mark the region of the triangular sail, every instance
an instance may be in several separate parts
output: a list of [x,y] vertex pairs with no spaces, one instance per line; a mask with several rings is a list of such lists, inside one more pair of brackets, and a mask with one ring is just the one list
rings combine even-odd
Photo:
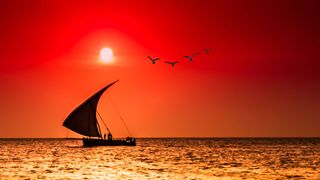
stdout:
[[111,86],[118,81],[115,81],[99,91],[88,99],[73,111],[66,119],[63,124],[63,126],[67,127],[67,128],[76,132],[83,135],[93,137],[101,137],[101,133],[98,127],[98,122],[96,116],[96,111],[98,102],[102,94]]

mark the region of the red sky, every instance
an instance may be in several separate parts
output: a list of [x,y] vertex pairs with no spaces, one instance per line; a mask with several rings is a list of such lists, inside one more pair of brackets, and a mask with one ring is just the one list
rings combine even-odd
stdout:
[[[125,136],[125,130],[115,111],[110,104],[109,96],[115,102],[133,135],[140,137],[228,137],[269,136],[320,136],[320,18],[319,1],[276,0],[248,1],[225,0],[189,1],[104,1],[92,0],[88,1],[2,0],[0,4],[0,123],[0,137],[66,137],[66,129],[61,125],[69,113],[88,97],[112,81],[120,79],[119,83],[112,87],[100,101],[99,110],[106,120],[115,136]],[[114,64],[106,65],[97,62],[100,49],[106,46],[111,47],[115,53]],[[208,47],[215,49],[211,54],[202,54],[191,63],[181,57]],[[148,55],[164,59],[153,66],[146,57]],[[179,60],[174,70],[162,62],[166,60]]]

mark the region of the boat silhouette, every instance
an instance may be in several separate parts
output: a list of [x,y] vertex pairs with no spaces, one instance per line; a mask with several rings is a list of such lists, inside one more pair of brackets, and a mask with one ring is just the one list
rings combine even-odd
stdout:
[[135,138],[131,137],[127,137],[126,139],[114,139],[111,132],[104,122],[104,124],[106,126],[108,133],[108,139],[105,133],[103,138],[99,123],[96,114],[98,114],[103,122],[103,120],[100,115],[97,111],[97,106],[100,98],[104,92],[118,81],[118,80],[111,83],[93,95],[84,102],[74,110],[70,114],[63,123],[63,126],[75,132],[85,136],[82,140],[83,140],[83,147],[102,146],[135,146],[136,142]]

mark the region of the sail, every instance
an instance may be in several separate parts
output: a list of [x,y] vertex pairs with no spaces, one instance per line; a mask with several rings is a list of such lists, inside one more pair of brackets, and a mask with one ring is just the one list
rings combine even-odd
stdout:
[[101,133],[98,124],[96,116],[96,111],[98,102],[101,96],[104,92],[106,90],[115,83],[118,81],[116,81],[108,85],[99,91],[84,102],[71,113],[66,119],[63,124],[63,126],[67,127],[67,128],[76,132],[83,135],[93,137],[101,137]]

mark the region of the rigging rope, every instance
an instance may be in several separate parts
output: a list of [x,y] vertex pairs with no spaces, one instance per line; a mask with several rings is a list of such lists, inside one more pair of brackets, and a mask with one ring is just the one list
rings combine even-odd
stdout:
[[106,128],[108,132],[112,134],[111,132],[102,118],[99,112],[97,111],[96,111],[98,114],[103,123]]
[[113,106],[120,118],[127,131],[130,137],[131,136],[132,138],[132,135],[127,126],[120,113],[117,107],[114,102],[111,98],[110,95],[107,95],[109,98]]

